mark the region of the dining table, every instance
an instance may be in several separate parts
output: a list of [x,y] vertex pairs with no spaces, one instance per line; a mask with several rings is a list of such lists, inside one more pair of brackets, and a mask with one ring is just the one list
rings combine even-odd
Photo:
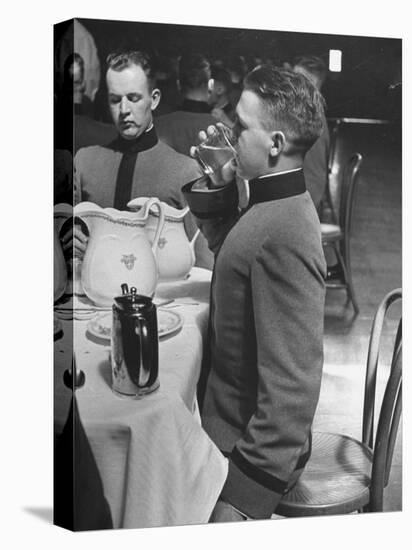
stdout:
[[[110,508],[114,528],[139,528],[207,523],[227,477],[227,460],[202,428],[196,397],[196,389],[201,367],[204,345],[207,333],[211,272],[195,266],[184,280],[159,283],[153,300],[158,304],[158,316],[169,313],[180,322],[159,336],[159,388],[152,393],[136,398],[120,396],[112,390],[112,381],[110,351],[111,345],[106,333],[100,334],[93,329],[99,316],[112,314],[94,310],[85,297],[73,297],[68,301],[55,304],[55,313],[61,336],[54,340],[54,424],[55,435],[61,434],[66,421],[74,393],[64,384],[64,373],[71,368],[74,354],[77,370],[85,373],[85,384],[76,390],[78,411],[101,477],[105,497]],[[71,320],[67,306],[74,303]]]

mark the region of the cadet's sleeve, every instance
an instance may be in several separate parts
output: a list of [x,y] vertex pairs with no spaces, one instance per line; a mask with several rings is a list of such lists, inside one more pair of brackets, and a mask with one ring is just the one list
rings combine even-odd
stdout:
[[239,217],[238,198],[238,192],[236,182],[234,181],[225,187],[218,189],[195,191],[186,186],[183,188],[184,194],[192,214],[197,225],[206,239],[210,250],[216,255],[226,236]]
[[296,467],[301,467],[299,459],[306,448],[319,394],[323,360],[324,270],[324,260],[319,243],[313,243],[313,250],[309,250],[308,238],[304,244],[285,238],[280,242],[266,241],[256,255],[251,274],[251,284],[257,348],[257,407],[241,439],[237,442],[229,459],[229,473],[221,497],[251,518],[268,518],[273,513]]

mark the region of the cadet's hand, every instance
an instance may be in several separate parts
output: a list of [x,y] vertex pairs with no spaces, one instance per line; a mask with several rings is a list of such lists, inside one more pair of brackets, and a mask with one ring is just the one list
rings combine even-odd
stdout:
[[[222,166],[221,171],[221,175],[220,180],[226,184],[232,182],[235,176],[236,172],[236,163],[235,159],[232,159]],[[214,125],[209,126],[206,131],[203,130],[199,132],[198,136],[200,144],[207,140],[211,136],[217,131],[216,127],[220,125],[225,126],[218,122],[215,127]],[[190,150],[190,155],[194,158],[198,158],[196,147],[192,146]],[[213,188],[218,186],[213,184],[212,180],[210,186]]]
[[88,236],[84,233],[79,225],[72,225],[68,230],[61,238],[61,240],[63,251],[66,257],[70,257],[74,254],[74,257],[83,258],[86,251],[88,240]]
[[[199,131],[198,135],[199,143],[200,144],[204,142],[205,141],[216,132],[217,132],[216,126],[212,125],[208,126],[207,131],[203,130]],[[190,149],[190,155],[194,158],[196,158],[197,154],[196,153],[196,146],[192,146]]]
[[221,522],[237,522],[246,520],[246,517],[244,516],[229,504],[221,500],[218,500],[213,511],[209,520],[210,523]]
[[212,116],[225,125],[230,128],[233,128],[234,124],[234,123],[226,114],[223,109],[216,107],[212,109],[211,114]]

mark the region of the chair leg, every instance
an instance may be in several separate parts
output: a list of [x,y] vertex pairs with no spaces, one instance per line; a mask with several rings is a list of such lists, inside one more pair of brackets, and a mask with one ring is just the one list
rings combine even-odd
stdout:
[[344,239],[342,244],[343,254],[344,261],[347,269],[348,281],[348,285],[351,296],[352,301],[356,315],[359,313],[359,309],[356,298],[354,288],[352,277],[352,270],[350,252],[350,242],[349,237],[347,234]]
[[359,309],[355,294],[350,270],[347,267],[341,252],[339,249],[339,246],[335,245],[334,247],[335,253],[341,265],[344,275],[348,298],[352,303],[354,309],[355,315],[359,315]]

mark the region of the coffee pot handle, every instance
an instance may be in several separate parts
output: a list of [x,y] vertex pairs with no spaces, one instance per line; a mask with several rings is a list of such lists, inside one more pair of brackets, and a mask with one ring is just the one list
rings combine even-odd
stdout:
[[153,206],[158,209],[159,216],[154,238],[152,245],[152,251],[156,257],[157,248],[159,239],[164,226],[165,218],[164,208],[159,199],[153,197],[148,200],[144,205],[144,213],[145,217],[147,217],[151,207]]
[[135,328],[139,333],[139,363],[140,367],[138,371],[138,379],[133,381],[137,387],[142,388],[149,386],[151,382],[151,366],[149,348],[150,350],[149,334],[147,328],[147,320],[143,317],[136,317],[135,320],[136,323]]

